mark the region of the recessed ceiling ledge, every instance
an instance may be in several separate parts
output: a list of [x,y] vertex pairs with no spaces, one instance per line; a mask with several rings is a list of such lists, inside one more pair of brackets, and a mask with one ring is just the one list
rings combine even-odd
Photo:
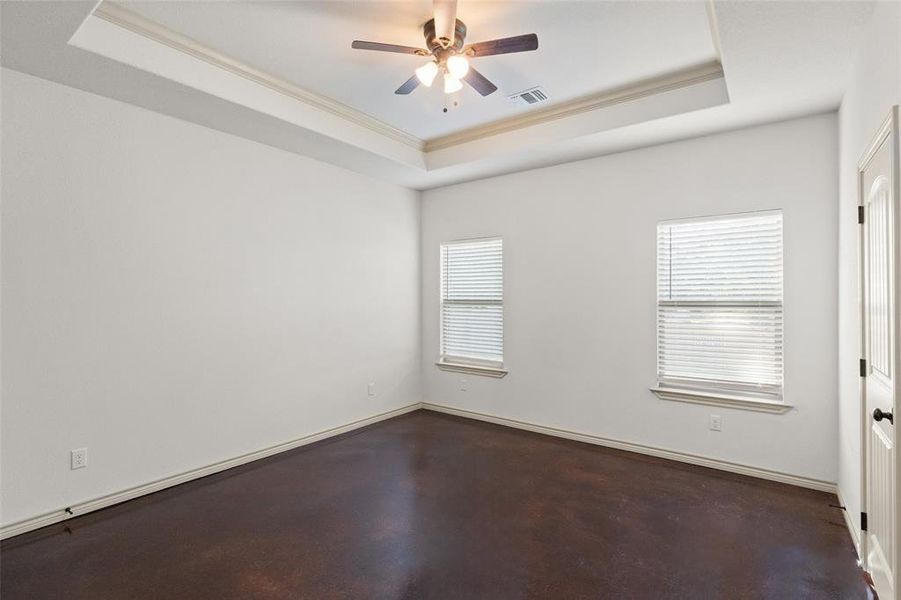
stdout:
[[425,142],[356,109],[304,89],[215,50],[112,2],[106,1],[98,5],[69,42],[73,46],[107,57],[281,120],[298,128],[299,135],[306,130],[355,147],[387,160],[416,169],[423,173],[494,157],[519,153],[550,144],[726,103],[728,98],[723,70],[719,61],[713,61],[616,89],[585,97]]
[[292,124],[352,145],[397,162],[422,169],[425,165],[423,155],[424,143],[417,138],[345,105],[312,93],[282,79],[263,72],[145,18],[114,3],[102,2],[85,21],[69,41],[70,45],[101,55],[237,104],[280,119]]
[[553,144],[599,134],[621,128],[729,103],[729,96],[723,71],[718,61],[691,69],[648,80],[641,83],[581,99],[473,130],[429,142],[426,147],[427,169],[434,170],[515,153],[528,153],[530,149],[543,148]]

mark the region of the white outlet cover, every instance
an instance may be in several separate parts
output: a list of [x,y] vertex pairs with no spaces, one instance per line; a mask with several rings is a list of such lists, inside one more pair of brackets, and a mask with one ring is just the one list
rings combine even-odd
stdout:
[[722,431],[722,417],[719,415],[710,415],[709,422],[709,426],[710,430],[717,431]]
[[367,390],[368,396],[375,396],[376,394],[376,384],[374,383],[369,383],[367,387]]
[[467,391],[468,384],[468,380],[466,379],[461,379],[460,382],[460,391]]
[[87,466],[87,448],[80,448],[78,449],[73,449],[71,452],[71,469],[73,470],[83,468]]

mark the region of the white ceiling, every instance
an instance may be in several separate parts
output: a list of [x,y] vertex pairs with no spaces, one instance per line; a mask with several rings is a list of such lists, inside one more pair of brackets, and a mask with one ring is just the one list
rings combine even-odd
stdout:
[[424,47],[422,24],[432,16],[430,0],[347,2],[330,1],[274,2],[128,2],[126,8],[267,73],[352,107],[425,141],[535,109],[513,104],[506,96],[542,84],[556,104],[711,61],[717,58],[703,2],[648,1],[644,2],[510,2],[459,0],[457,17],[468,25],[467,43],[535,32],[539,36],[539,49],[535,52],[485,57],[473,60],[473,65],[500,87],[498,91],[484,99],[469,87],[447,99],[440,86],[420,87],[407,97],[392,93],[427,59],[418,56],[351,50],[350,41],[358,39]]
[[[90,16],[96,2],[75,0],[58,2],[0,2],[3,66],[110,97],[418,189],[423,189],[835,109],[840,101],[873,2],[865,1],[804,2],[745,0],[669,2],[652,6],[645,2],[483,2],[460,0],[460,15],[470,28],[469,40],[538,32],[542,49],[530,54],[481,58],[478,67],[506,92],[537,83],[544,85],[556,100],[591,94],[708,59],[718,48],[724,74],[720,79],[682,89],[592,106],[578,114],[497,132],[443,149],[423,148],[361,125],[352,113],[365,113],[425,140],[513,114],[500,92],[492,105],[467,90],[462,107],[444,119],[430,117],[431,99],[441,104],[441,93],[398,98],[392,92],[412,72],[414,57],[349,50],[350,40],[357,38],[418,45],[418,26],[428,15],[428,2],[287,2],[248,4],[166,2],[126,4],[131,10],[298,86],[354,107],[350,114],[324,113],[299,100],[157,43]],[[312,33],[305,42],[295,33],[302,21]],[[320,49],[304,49],[314,37]],[[715,86],[729,87],[726,100]],[[82,37],[92,44],[73,45]],[[397,100],[420,107],[413,111]],[[705,8],[713,15],[711,30]],[[313,58],[320,51],[327,59]]]

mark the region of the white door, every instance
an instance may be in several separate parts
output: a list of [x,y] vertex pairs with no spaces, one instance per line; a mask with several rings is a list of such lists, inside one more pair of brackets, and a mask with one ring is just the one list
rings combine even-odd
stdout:
[[896,466],[901,464],[896,455],[894,413],[899,373],[898,337],[896,333],[897,297],[898,238],[897,145],[897,107],[873,142],[861,163],[859,171],[860,199],[864,209],[863,238],[863,337],[866,366],[864,385],[865,424],[863,428],[865,449],[865,504],[867,534],[864,549],[867,568],[872,575],[880,599],[895,599],[896,555],[896,486],[901,478],[895,477]]

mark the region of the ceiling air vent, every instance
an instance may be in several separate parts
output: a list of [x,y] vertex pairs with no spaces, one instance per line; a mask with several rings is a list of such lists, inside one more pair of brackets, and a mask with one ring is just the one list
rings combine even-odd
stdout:
[[510,100],[517,104],[524,105],[532,105],[545,102],[550,98],[547,93],[541,86],[538,86],[519,92],[513,95],[509,96]]

